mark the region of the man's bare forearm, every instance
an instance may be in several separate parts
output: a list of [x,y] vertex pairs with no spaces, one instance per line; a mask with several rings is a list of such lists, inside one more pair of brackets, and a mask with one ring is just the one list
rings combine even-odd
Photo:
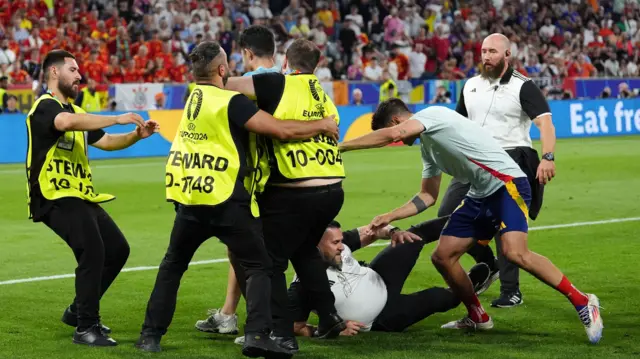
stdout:
[[255,98],[255,89],[252,76],[248,76],[244,77],[233,77],[229,78],[225,86],[225,89],[241,93],[251,98]]
[[424,211],[435,203],[435,199],[427,193],[421,192],[416,194],[413,198],[402,206],[392,211],[390,214],[393,221],[399,220],[414,216]]
[[281,127],[284,138],[290,140],[301,140],[311,138],[322,133],[325,129],[324,122],[321,120],[309,121],[287,120],[282,120],[278,122]]
[[542,146],[542,154],[551,152],[551,153],[555,152],[556,137],[555,132],[555,128],[551,120],[550,115],[543,115],[539,120],[540,139]]
[[96,147],[106,151],[114,151],[123,149],[127,148],[131,146],[140,140],[140,138],[135,131],[124,134],[105,134],[98,142],[94,143],[94,147]]
[[60,131],[90,131],[105,128],[117,124],[117,116],[111,116],[99,115],[84,113],[72,113],[64,112],[59,114],[58,114],[54,120],[55,127]]
[[375,231],[372,235],[368,235],[366,229],[368,228],[365,226],[357,228],[360,238],[361,248],[368,246],[380,239],[390,239],[391,235],[391,231],[397,227],[392,225],[388,225]]
[[394,142],[391,129],[381,129],[383,130],[378,130],[349,141],[344,142],[339,145],[340,151],[344,152],[354,150],[373,148],[379,147],[383,147],[390,144]]

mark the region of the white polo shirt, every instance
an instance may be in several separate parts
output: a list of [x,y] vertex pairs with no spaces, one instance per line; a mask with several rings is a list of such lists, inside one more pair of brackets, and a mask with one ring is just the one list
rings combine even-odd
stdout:
[[[328,280],[335,299],[334,305],[338,315],[345,320],[356,321],[364,324],[362,331],[370,331],[376,318],[380,315],[386,304],[388,295],[386,284],[380,275],[373,269],[365,265],[361,265],[353,255],[353,252],[361,248],[360,236],[357,229],[343,232],[344,249],[341,253],[342,264],[341,269],[330,267],[326,270]],[[295,308],[304,310],[303,308],[311,309],[308,297],[300,283],[296,274],[289,290],[289,298]],[[297,318],[294,320],[301,320],[304,318]]]
[[464,85],[456,108],[457,112],[483,127],[494,137],[503,148],[508,149],[519,147],[533,147],[530,135],[531,122],[539,116],[551,113],[549,106],[543,94],[533,81],[509,67],[502,78],[493,80],[487,79],[479,75],[468,80]]
[[347,245],[341,254],[342,260],[342,269],[327,268],[327,276],[333,293],[335,297],[335,307],[338,314],[345,320],[356,321],[365,324],[363,331],[370,331],[374,321],[385,307],[387,299],[387,288],[381,276],[371,268],[365,266],[361,266],[357,260],[353,257],[352,252]]

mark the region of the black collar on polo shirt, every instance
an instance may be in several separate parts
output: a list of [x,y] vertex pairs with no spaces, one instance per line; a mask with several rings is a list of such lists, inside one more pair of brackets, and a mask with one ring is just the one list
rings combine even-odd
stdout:
[[507,69],[502,77],[501,76],[500,83],[501,85],[508,84],[513,74],[514,69],[510,66],[508,66]]

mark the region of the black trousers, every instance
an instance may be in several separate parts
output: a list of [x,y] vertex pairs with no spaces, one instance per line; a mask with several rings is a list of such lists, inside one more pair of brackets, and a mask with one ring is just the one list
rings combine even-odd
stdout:
[[113,220],[99,205],[76,198],[63,198],[53,202],[52,208],[44,216],[42,221],[67,243],[72,250],[78,265],[75,271],[75,287],[76,295],[70,309],[78,314],[78,328],[84,329],[100,322],[99,307],[100,300],[120,272],[127,260],[130,252],[129,246],[124,236]]
[[335,298],[330,288],[324,263],[317,248],[319,242],[328,225],[338,214],[344,202],[344,195],[341,182],[333,185],[305,188],[288,188],[268,186],[259,201],[266,245],[273,262],[272,293],[272,306],[274,332],[275,336],[293,336],[293,315],[289,310],[285,272],[290,260],[302,285],[309,292],[321,322],[328,314],[336,312],[334,304]]
[[266,332],[271,329],[271,312],[270,308],[272,263],[264,243],[260,219],[252,217],[248,203],[231,201],[212,207],[197,206],[189,207],[178,205],[177,212],[168,249],[160,265],[154,288],[148,303],[142,334],[150,336],[165,335],[175,313],[177,294],[181,279],[198,247],[208,239],[214,236],[218,238],[226,245],[233,256],[233,263],[236,273],[242,273],[241,280],[245,289],[247,317],[245,329],[245,333]]
[[[509,261],[502,253],[500,236],[496,234],[495,239],[498,256],[498,267],[500,271],[501,293],[509,293],[519,291],[519,269],[516,264]],[[470,184],[462,183],[453,178],[445,194],[438,211],[438,216],[446,216],[451,214],[460,204],[469,190]],[[495,268],[495,257],[491,247],[477,243],[467,252],[473,257],[477,263],[487,263],[492,270]]]
[[387,287],[387,303],[376,319],[372,327],[373,331],[399,332],[437,312],[445,312],[458,306],[461,302],[450,290],[439,287],[434,287],[410,294],[400,294],[406,280],[416,264],[424,245],[437,240],[449,217],[443,217],[430,221],[424,222],[408,230],[418,235],[424,240],[411,243],[407,243],[393,247],[389,246],[382,250],[371,262],[370,268],[376,271],[383,279]]

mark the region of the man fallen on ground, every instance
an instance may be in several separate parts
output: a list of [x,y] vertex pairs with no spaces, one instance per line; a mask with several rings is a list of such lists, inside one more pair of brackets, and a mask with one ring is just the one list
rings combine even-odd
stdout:
[[[400,294],[405,282],[415,266],[422,250],[425,245],[438,239],[443,228],[448,220],[448,216],[423,222],[404,231],[390,225],[377,231],[372,235],[368,235],[365,227],[342,231],[339,223],[334,221],[327,228],[318,246],[327,268],[327,273],[335,299],[335,306],[340,316],[347,321],[347,328],[341,332],[342,336],[351,336],[368,331],[399,332],[435,313],[445,312],[458,306],[461,301],[447,288],[433,287],[409,294]],[[299,336],[314,336],[315,328],[306,323],[310,313],[314,309],[309,306],[308,293],[301,282],[295,278],[288,291],[291,312],[295,320],[295,333]],[[391,239],[391,244],[385,248],[368,264],[357,260],[352,253],[381,239]],[[478,263],[470,270],[469,275],[476,289],[480,289],[490,276],[489,267],[484,263]]]

